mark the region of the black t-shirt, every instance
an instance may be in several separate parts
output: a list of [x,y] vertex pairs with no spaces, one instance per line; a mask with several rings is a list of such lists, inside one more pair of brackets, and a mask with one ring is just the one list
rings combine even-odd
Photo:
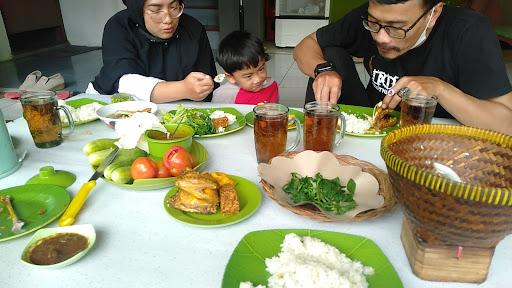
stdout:
[[[366,88],[367,96],[372,106],[382,100],[386,93],[396,82],[401,76],[433,76],[453,85],[469,95],[482,99],[487,99],[505,95],[512,90],[503,61],[499,43],[490,23],[487,18],[468,9],[445,6],[437,22],[425,42],[421,45],[392,60],[386,59],[380,56],[369,31],[364,28],[362,24],[361,16],[367,16],[368,2],[352,11],[344,17],[336,22],[321,28],[316,33],[319,45],[323,48],[328,47],[341,47],[354,57],[364,58],[364,64],[370,76],[370,82]],[[453,117],[439,104],[436,110],[435,117]]]

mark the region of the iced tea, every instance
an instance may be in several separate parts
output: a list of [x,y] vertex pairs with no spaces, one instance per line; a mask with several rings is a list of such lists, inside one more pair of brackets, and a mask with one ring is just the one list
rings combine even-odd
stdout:
[[402,99],[401,105],[400,126],[405,127],[418,124],[430,124],[434,115],[437,103],[436,99],[430,97],[419,95],[413,95],[407,96]]
[[344,123],[344,119],[339,111],[339,107],[337,105],[326,102],[311,102],[305,105],[304,132],[304,150],[323,151],[333,151],[334,147],[340,143],[344,135],[344,132],[340,131],[340,139],[336,141],[337,128],[338,118],[341,118]]

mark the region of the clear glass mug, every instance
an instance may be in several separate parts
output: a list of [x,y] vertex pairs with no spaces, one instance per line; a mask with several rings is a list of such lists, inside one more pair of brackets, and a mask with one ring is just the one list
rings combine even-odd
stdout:
[[[345,136],[346,122],[344,115],[340,111],[338,104],[333,104],[327,101],[313,101],[304,105],[304,150],[323,151],[333,151],[334,147],[339,145],[344,137]],[[341,126],[338,133],[338,118],[341,122]],[[337,133],[339,137],[336,139]]]
[[67,107],[58,105],[58,100],[54,92],[50,91],[42,91],[38,92],[27,92],[22,95],[20,100],[23,108],[23,115],[27,122],[36,147],[41,148],[49,148],[57,146],[61,144],[63,140],[62,125],[59,114],[59,110],[63,110],[68,120],[69,126],[69,131],[64,135],[66,136],[70,134],[74,131],[74,124],[72,116],[69,110]]
[[418,124],[431,124],[437,104],[437,97],[433,96],[428,96],[414,92],[410,92],[402,97],[401,104],[400,123],[400,127],[405,127]]
[[[256,153],[258,163],[267,163],[274,157],[286,151],[292,151],[299,145],[300,141],[301,126],[299,120],[295,118],[289,118],[288,116],[289,108],[281,104],[271,103],[266,103],[255,106],[253,110],[254,114],[254,137]],[[297,130],[296,138],[293,144],[286,148],[289,123],[294,123]]]

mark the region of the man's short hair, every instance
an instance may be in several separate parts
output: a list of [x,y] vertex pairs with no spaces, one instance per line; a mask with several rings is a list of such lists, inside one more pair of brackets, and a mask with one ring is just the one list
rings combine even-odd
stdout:
[[[407,2],[411,0],[372,0],[374,1],[381,4],[397,4]],[[425,7],[430,8],[442,1],[440,0],[422,0],[424,4]]]
[[241,31],[234,31],[226,36],[219,44],[218,51],[217,61],[221,67],[226,71],[224,72],[231,74],[242,69],[252,67],[257,67],[261,58],[268,62],[269,57],[265,50],[262,41],[257,37],[247,32]]

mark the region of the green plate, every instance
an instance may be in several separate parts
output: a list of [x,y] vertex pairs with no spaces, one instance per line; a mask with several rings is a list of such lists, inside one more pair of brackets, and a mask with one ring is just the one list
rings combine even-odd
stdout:
[[167,194],[164,199],[164,206],[166,210],[171,216],[179,221],[195,226],[208,227],[218,227],[225,226],[237,223],[249,217],[256,211],[260,204],[262,196],[258,187],[250,181],[238,176],[229,175],[229,177],[237,183],[235,188],[239,197],[240,209],[240,213],[231,215],[221,213],[220,211],[214,214],[204,214],[187,212],[176,209],[170,205],[167,204],[170,197],[176,193],[178,189],[177,187],[173,187]]
[[[221,107],[217,108],[187,108],[189,109],[199,111],[205,113],[209,115],[215,111],[220,110],[232,114],[236,116],[236,121],[232,124],[226,127],[225,131],[221,133],[208,134],[204,135],[194,135],[194,137],[200,138],[204,138],[215,137],[235,132],[245,127],[246,123],[244,115],[236,109],[231,107]],[[170,110],[169,112],[175,113],[177,110]]]
[[309,236],[317,238],[326,243],[335,247],[352,259],[360,261],[366,266],[370,266],[374,269],[375,273],[367,278],[370,288],[390,287],[397,288],[404,287],[391,263],[377,245],[372,241],[364,237],[354,235],[335,232],[313,230],[291,229],[280,229],[278,230],[264,230],[251,232],[244,236],[233,252],[225,269],[222,284],[222,288],[230,288],[239,287],[240,282],[246,281],[250,281],[255,285],[261,284],[265,285],[270,275],[265,269],[265,259],[278,255],[280,250],[280,246],[284,239],[286,234],[294,233],[300,236]]
[[[25,223],[22,228],[21,232],[16,234],[11,231],[12,223],[7,210],[2,203],[0,205],[2,209],[0,213],[0,242],[22,236],[38,229],[50,223],[62,214],[70,202],[70,197],[67,191],[63,188],[58,186],[46,184],[29,184],[0,190],[0,195],[10,195],[12,205],[19,219]],[[44,209],[44,213],[42,213],[41,209]]]
[[[76,109],[80,108],[80,107],[94,102],[98,103],[102,105],[108,105],[105,102],[89,98],[78,98],[80,99],[76,99],[70,100],[65,102],[65,104]],[[96,117],[96,118],[83,121],[77,121],[73,123],[76,125],[80,125],[95,121],[95,120],[100,119]],[[63,127],[67,127],[68,125],[67,121],[62,123]]]
[[[169,177],[167,178],[162,178],[140,179],[136,180],[131,184],[122,184],[116,183],[110,180],[103,178],[103,180],[116,186],[130,190],[140,190],[138,191],[153,190],[167,188],[173,186],[176,179],[176,177]],[[205,164],[208,160],[208,152],[204,146],[195,140],[192,142],[192,146],[190,152],[198,164],[193,168],[194,171],[198,169]]]
[[[343,104],[339,104],[340,110],[345,113],[354,115],[359,118],[363,118],[367,116],[373,117],[373,108],[360,106],[347,105]],[[391,127],[387,128],[375,133],[371,132],[363,133],[358,133],[346,132],[347,135],[355,136],[370,137],[381,137],[386,135],[392,131],[398,129],[399,125],[400,113],[397,111],[392,111],[390,114],[394,117],[398,118],[397,124]]]
[[[293,109],[289,109],[289,114],[291,115],[295,115],[295,116],[303,126],[304,122],[304,116],[303,112]],[[245,115],[245,119],[248,126],[253,127],[254,127],[254,112],[252,111]],[[294,129],[296,128],[294,122],[293,125],[288,128],[289,129]]]

